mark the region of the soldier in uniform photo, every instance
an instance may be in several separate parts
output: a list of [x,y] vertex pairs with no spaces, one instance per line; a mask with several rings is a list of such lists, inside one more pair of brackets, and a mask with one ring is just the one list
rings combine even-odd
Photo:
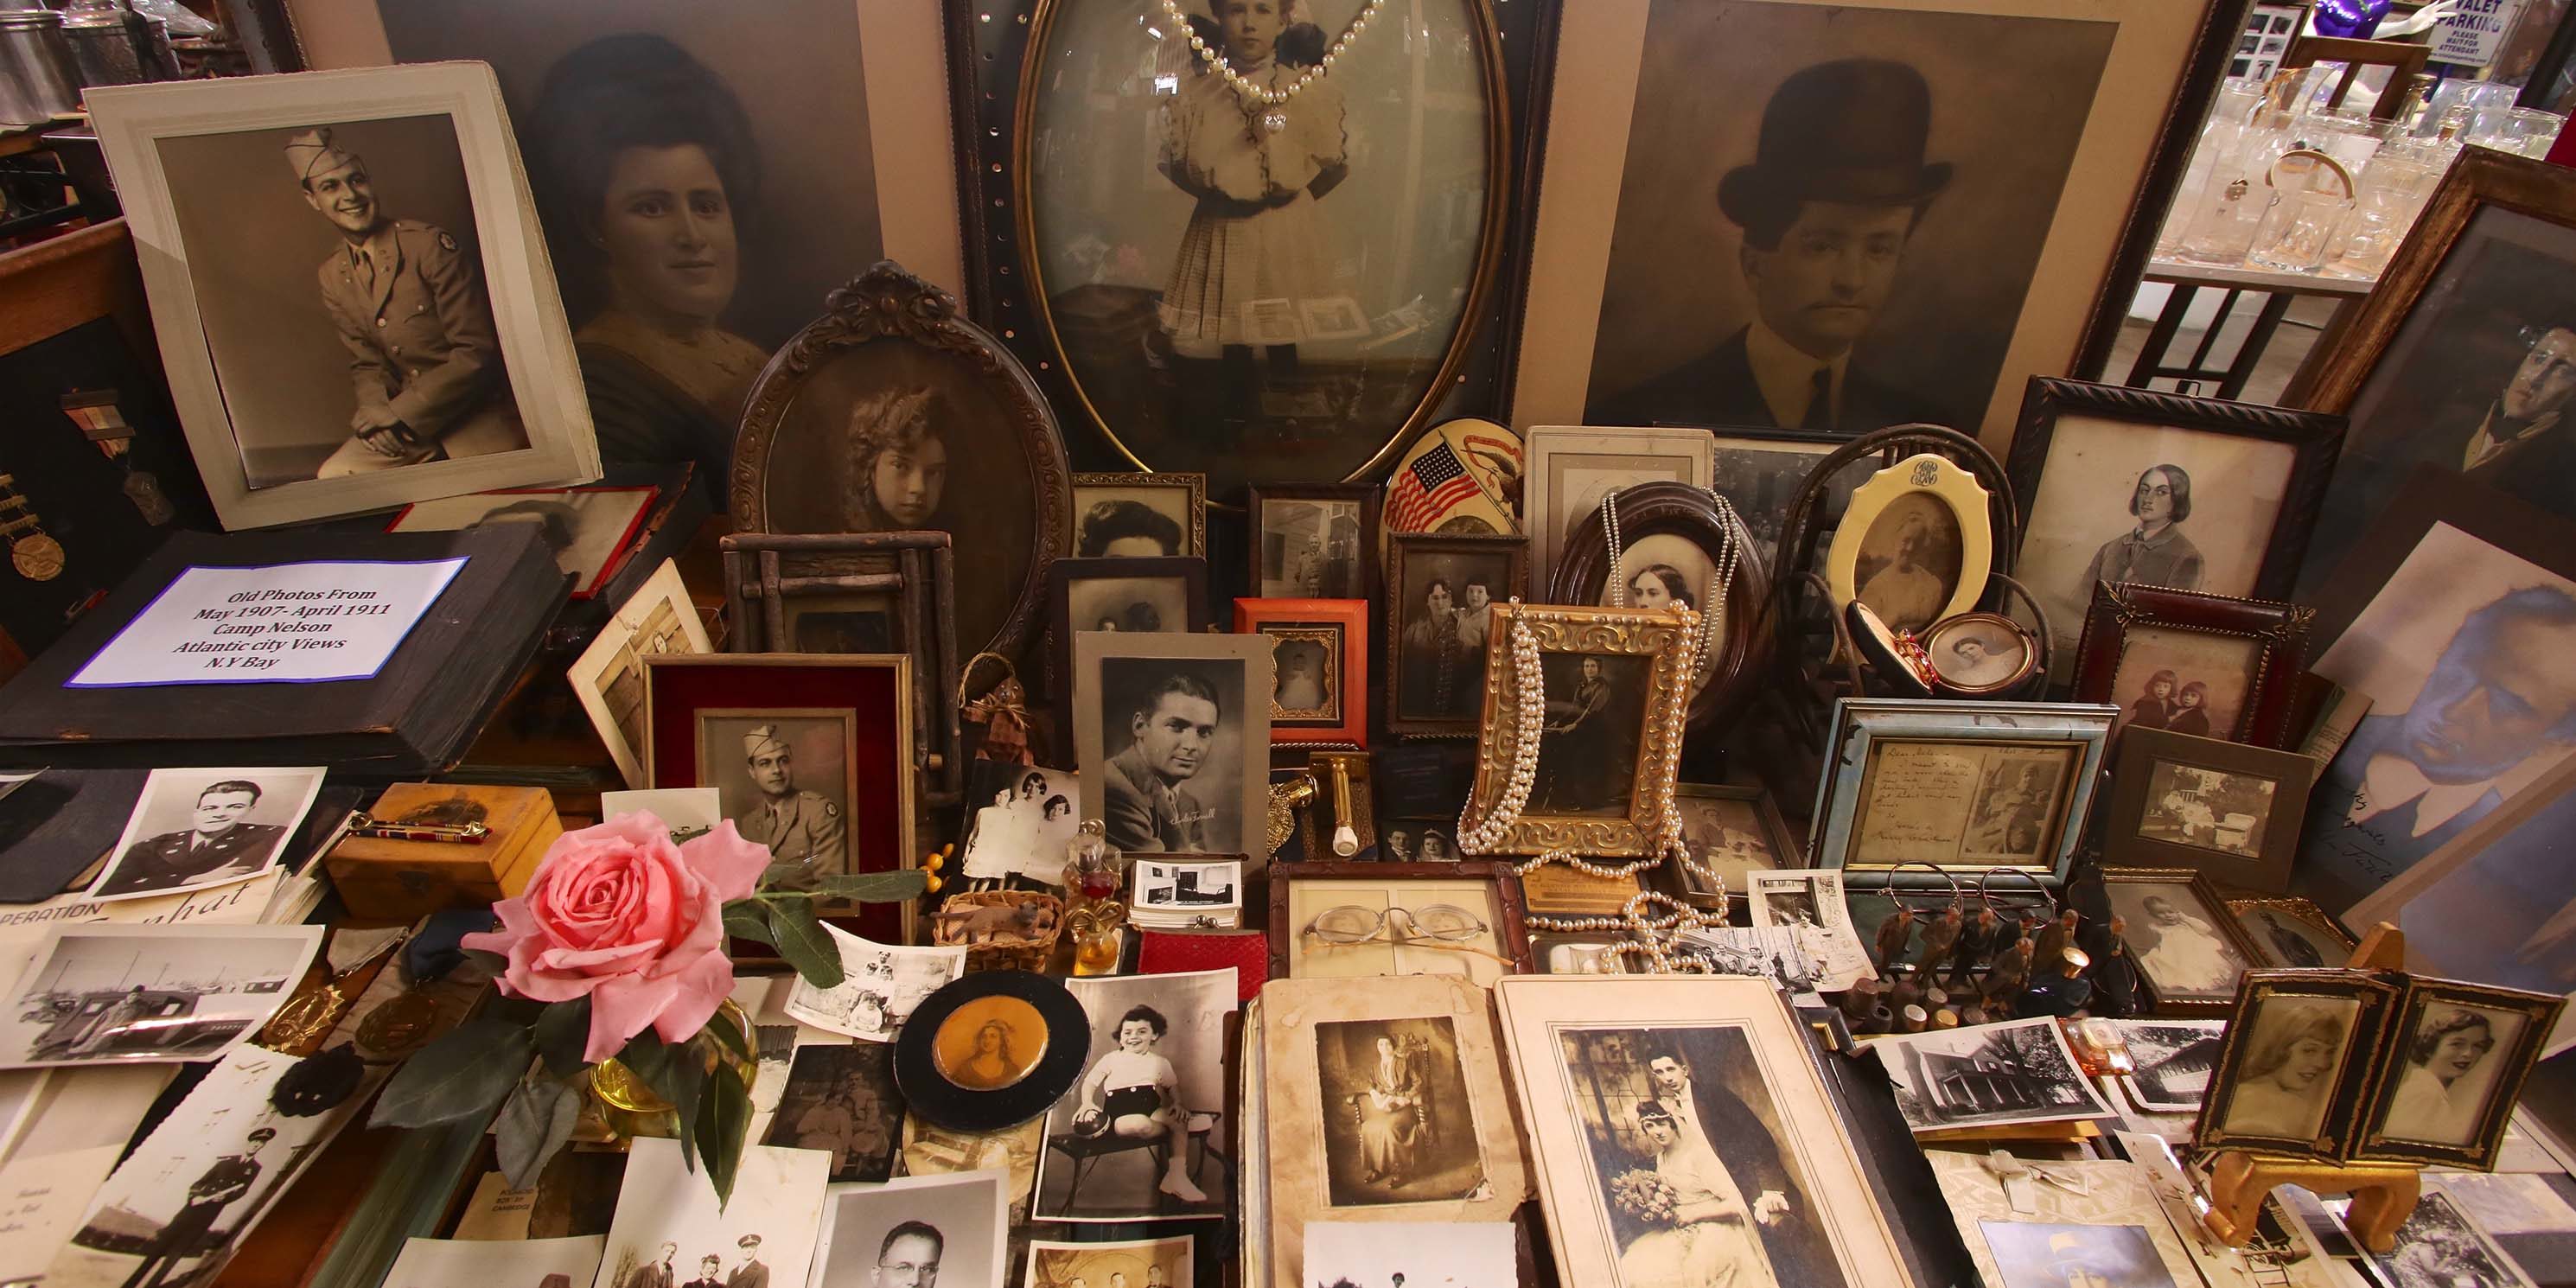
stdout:
[[846,872],[846,821],[837,805],[817,794],[796,788],[792,749],[775,724],[764,724],[744,733],[745,761],[752,782],[762,799],[733,819],[742,837],[770,847],[773,862],[807,864],[826,872]]
[[285,826],[241,822],[262,796],[262,786],[249,780],[234,779],[215,782],[198,793],[190,829],[160,834],[134,843],[93,895],[99,897],[178,888],[215,879],[237,868],[253,873],[266,866],[285,836]]
[[770,1270],[758,1257],[762,1239],[758,1233],[744,1234],[737,1242],[741,1263],[727,1275],[726,1288],[769,1288]]
[[323,303],[351,357],[356,406],[349,423],[352,434],[321,466],[316,477],[334,478],[426,462],[524,449],[529,443],[504,379],[497,332],[477,261],[446,230],[418,221],[388,217],[379,206],[365,161],[335,145],[328,127],[298,133],[286,144],[285,153],[309,204],[336,228],[344,242],[316,271]]
[[1207,853],[1207,825],[1212,813],[1180,785],[1198,775],[1212,746],[1222,716],[1216,689],[1205,680],[1184,672],[1174,672],[1147,689],[1136,709],[1129,714],[1130,745],[1109,758],[1109,772],[1105,777],[1104,833],[1109,843],[1129,851]]
[[240,1153],[218,1157],[197,1180],[189,1185],[183,1207],[164,1227],[122,1288],[160,1288],[182,1259],[197,1256],[227,1206],[247,1195],[262,1170],[255,1157],[276,1132],[263,1126],[248,1133]]
[[1855,57],[1805,67],[1782,83],[1764,110],[1752,164],[1731,168],[1716,189],[1719,210],[1744,231],[1738,262],[1754,304],[1755,318],[1717,347],[1618,396],[1587,418],[1590,423],[1643,425],[1681,420],[1724,425],[1858,432],[1932,418],[1902,392],[1853,369],[1852,352],[1889,300],[1915,225],[1952,176],[1951,164],[1925,161],[1932,110],[1929,86],[1919,71],[1904,63]]

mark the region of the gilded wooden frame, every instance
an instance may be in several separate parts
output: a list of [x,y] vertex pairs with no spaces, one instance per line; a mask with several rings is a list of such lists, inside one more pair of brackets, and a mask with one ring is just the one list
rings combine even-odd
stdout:
[[[2234,898],[2226,900],[2226,906],[2251,937],[2256,932],[2244,922],[2247,916],[2258,913],[2269,913],[2287,917],[2341,945],[2346,955],[2341,959],[2327,963],[2333,967],[2348,964],[2350,953],[2359,947],[2357,938],[2314,901],[2303,897],[2286,896],[2282,897]],[[2276,966],[2290,968],[2298,964],[2280,960],[2280,955],[2267,950],[2264,955]],[[2264,948],[2262,940],[2256,937],[2257,948]]]
[[1085,488],[1168,489],[1183,493],[1188,517],[1183,524],[1182,547],[1170,553],[1179,556],[1205,557],[1207,553],[1207,479],[1203,473],[1079,472],[1073,475],[1076,553],[1079,557],[1080,525],[1087,507],[1083,494]]

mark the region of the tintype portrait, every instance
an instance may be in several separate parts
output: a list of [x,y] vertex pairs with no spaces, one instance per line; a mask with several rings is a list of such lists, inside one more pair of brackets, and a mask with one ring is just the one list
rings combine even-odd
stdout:
[[860,1041],[845,1045],[806,1045],[796,1051],[783,1098],[763,1144],[824,1152],[828,1154],[832,1181],[882,1181],[888,1179],[906,1104],[893,1076],[891,1043]]
[[2576,679],[2550,661],[2576,645],[2576,584],[2445,524],[2436,523],[2314,668],[2318,675],[2371,697],[2373,706],[2320,777],[2311,803],[2303,850],[2329,907],[2348,905],[2438,850],[2524,790],[2576,748]]
[[562,571],[573,576],[572,598],[588,598],[614,570],[656,493],[651,487],[602,487],[596,488],[514,489],[413,503],[391,523],[389,531],[449,531],[487,523],[523,522],[537,524]]
[[2126,630],[2111,685],[2113,701],[2122,708],[2114,724],[2115,731],[2134,726],[2170,730],[2177,733],[2230,740],[2242,737],[2249,712],[2248,701],[2265,656],[2261,640],[2158,626],[2137,625]]
[[[2024,433],[2040,439],[2035,463],[2017,449],[2012,471],[2029,509],[2015,574],[2046,609],[2060,649],[2075,647],[2097,582],[2132,583],[2242,598],[2287,589],[2286,573],[2276,587],[2265,585],[2275,547],[2302,541],[2308,525],[2291,512],[2294,497],[2314,502],[2314,456],[2331,460],[2333,425],[2302,431],[2326,437],[2325,450],[2212,425],[2160,424],[2062,407],[2042,430],[2033,430],[2026,407]],[[2029,396],[2085,405],[2091,386],[2043,381]],[[2230,404],[2209,404],[2212,417],[2234,412]],[[2198,410],[2201,400],[2177,400],[2178,405]]]
[[1468,730],[1482,712],[1493,607],[1517,593],[1524,545],[1519,539],[1422,537],[1406,535],[1393,541],[1386,619],[1394,665],[1388,701],[1391,727]]
[[1847,1283],[1800,1161],[1800,1146],[1787,1132],[1746,1034],[1731,1024],[1642,1029],[1569,1027],[1558,1030],[1556,1052],[1577,1090],[1575,1102],[1597,1210],[1605,1212],[1615,1241],[1619,1282],[1638,1285],[1669,1282],[1839,1286]]
[[697,763],[701,777],[718,790],[725,813],[745,839],[770,847],[773,862],[802,864],[824,873],[851,872],[848,838],[853,823],[848,813],[856,794],[850,779],[856,771],[856,715],[850,711],[824,708],[757,710],[715,708],[697,711]]
[[1656,661],[1651,655],[1546,653],[1540,656],[1545,710],[1529,808],[1535,813],[1624,817],[1628,813],[1639,754],[1637,740]]
[[2274,988],[2250,1005],[2237,1043],[2242,1047],[2216,1114],[2216,1125],[2229,1134],[2302,1142],[2317,1139],[2336,1098],[2362,1012],[2362,1002],[2351,997],[2307,995]]
[[1855,579],[1859,598],[1895,630],[1921,631],[1939,618],[1960,584],[1963,542],[1956,514],[1936,496],[1918,493],[1901,496],[1874,517],[1862,537]]
[[[1022,72],[1018,211],[1032,294],[1083,404],[1129,457],[1155,469],[1205,472],[1216,483],[1347,476],[1377,456],[1430,394],[1478,297],[1499,184],[1499,52],[1482,7],[1458,0],[1425,4],[1397,39],[1383,29],[1350,40],[1327,69],[1323,53],[1362,8],[1357,0],[1301,0],[1255,4],[1183,0],[1184,27],[1113,4],[1061,4],[1041,19],[1033,48],[1073,50],[1065,59],[1027,59]],[[1219,58],[1254,86],[1300,89],[1287,102],[1252,102],[1215,65]]]
[[1917,1131],[1962,1126],[2055,1121],[2105,1116],[2109,1109],[2079,1069],[2052,1019],[2042,1018],[2002,1024],[1894,1036],[1876,1044],[1896,1089],[1896,1101],[1908,1124]]
[[2033,641],[2007,621],[1996,621],[1990,614],[1958,618],[1942,624],[1923,638],[1933,669],[1946,687],[1966,691],[1989,690],[2010,684],[2015,677],[2028,674],[2033,665]]
[[1985,1219],[1977,1223],[2000,1274],[1999,1288],[2066,1288],[2069,1284],[2088,1288],[2174,1288],[2174,1277],[2145,1227],[2127,1224],[2056,1224],[2029,1221]]
[[[1584,419],[1617,425],[1675,422],[1858,432],[1918,420],[1973,430],[1983,422],[2083,133],[2083,111],[2102,75],[2115,27],[2048,19],[1795,6],[1708,6],[1660,0],[1648,8],[1626,171],[1603,294]],[[1998,90],[1992,68],[2015,67],[2009,90]]]
[[90,898],[103,900],[156,895],[246,880],[266,872],[283,858],[296,829],[318,794],[326,771],[316,768],[153,769],[120,836],[111,850],[113,860],[90,889]]
[[1110,474],[1076,475],[1073,497],[1076,516],[1074,555],[1079,558],[1205,556],[1205,480],[1202,475]]
[[2273,801],[2278,784],[2267,778],[2158,760],[2151,768],[2138,836],[2248,858],[2260,855],[2272,820]]
[[1075,1221],[1134,1220],[1158,1217],[1221,1218],[1230,1205],[1228,1168],[1207,1158],[1216,1119],[1226,1102],[1222,1058],[1224,1017],[1238,1006],[1234,970],[1075,979],[1067,983],[1091,1020],[1090,1051],[1082,1078],[1047,1114],[1047,1151],[1039,1178],[1035,1212],[1042,1219]]
[[1266,776],[1262,761],[1267,741],[1268,640],[1260,636],[1166,636],[1157,647],[1102,632],[1075,634],[1076,691],[1085,695],[1077,710],[1076,738],[1089,814],[1103,819],[1108,843],[1131,852],[1234,854],[1256,849],[1265,816]]
[[2232,999],[2239,976],[2253,965],[2220,928],[2216,913],[2205,906],[2189,881],[2166,882],[2111,882],[2106,891],[2111,911],[2126,920],[2126,938],[2144,978],[2160,1003]]
[[1314,1027],[1328,1205],[1344,1207],[1451,1201],[1470,1197],[1487,1182],[1453,1020],[1447,1016],[1318,1022]]
[[1357,487],[1351,496],[1305,495],[1302,489],[1255,489],[1253,502],[1254,580],[1260,598],[1362,599],[1368,595],[1370,563],[1378,556],[1369,538],[1376,524],[1375,487]]
[[2314,596],[2395,495],[2408,470],[2420,463],[2439,465],[2559,515],[2576,517],[2576,502],[2563,484],[2576,468],[2576,308],[2576,230],[2520,211],[2486,205],[2473,213],[2350,396],[2350,428],[2298,586],[2300,597]]
[[1341,692],[1341,661],[1345,643],[1340,625],[1329,623],[1311,625],[1266,623],[1261,632],[1272,640],[1275,675],[1272,702],[1273,721],[1295,720],[1340,722],[1345,695]]

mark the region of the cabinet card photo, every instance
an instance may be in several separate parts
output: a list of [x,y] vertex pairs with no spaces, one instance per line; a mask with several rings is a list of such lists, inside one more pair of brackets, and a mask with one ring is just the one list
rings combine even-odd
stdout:
[[487,66],[455,65],[114,87],[90,102],[111,170],[125,192],[150,195],[127,208],[180,414],[217,515],[230,527],[274,525],[501,487],[590,482],[601,470],[591,419],[570,371],[572,341],[494,78]]
[[1034,1212],[1040,1220],[1084,1222],[1223,1218],[1232,1205],[1231,1162],[1208,1157],[1223,1150],[1217,1127],[1228,1101],[1223,1053],[1226,1017],[1238,1007],[1236,971],[1227,969],[1186,973],[1070,979],[1068,986],[1090,1019],[1089,1050],[1081,1082],[1049,1111]]
[[1137,636],[1119,632],[1076,631],[1072,638],[1072,692],[1084,695],[1073,711],[1086,818],[1101,818],[1109,844],[1133,853],[1246,854],[1260,851],[1268,800],[1266,750],[1272,676],[1271,642],[1264,636],[1164,634]]

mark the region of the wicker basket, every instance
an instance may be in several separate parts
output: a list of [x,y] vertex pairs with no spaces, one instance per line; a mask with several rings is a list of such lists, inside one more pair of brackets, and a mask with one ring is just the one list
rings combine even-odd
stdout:
[[[1049,925],[1038,940],[1024,942],[968,944],[967,970],[1017,969],[1042,972],[1051,957],[1061,933],[1064,911],[1061,901],[1054,895],[1026,890],[963,891],[947,898],[941,906],[941,912],[969,912],[983,907],[1035,904],[1049,912]],[[932,922],[932,942],[939,946],[956,946],[966,942],[956,936],[957,926],[934,918]]]

